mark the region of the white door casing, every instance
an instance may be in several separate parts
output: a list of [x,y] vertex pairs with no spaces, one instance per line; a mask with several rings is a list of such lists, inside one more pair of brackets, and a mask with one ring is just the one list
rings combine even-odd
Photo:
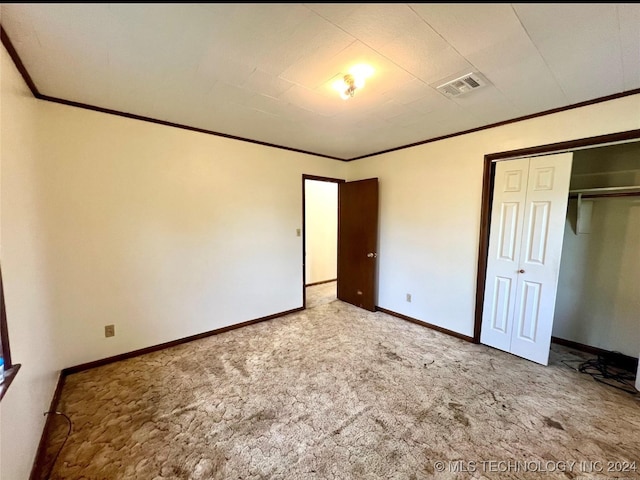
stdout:
[[[547,366],[548,361],[567,206],[572,160],[572,152],[559,154],[501,162],[496,165],[493,210],[494,217],[491,224],[481,342]],[[521,190],[526,190],[523,194],[516,191],[516,172],[522,172]],[[515,224],[518,233],[514,239],[511,235],[510,224]],[[506,312],[506,328],[496,328],[505,325],[504,312]],[[510,215],[518,218],[509,220]],[[506,293],[508,285],[509,289],[508,299]]]

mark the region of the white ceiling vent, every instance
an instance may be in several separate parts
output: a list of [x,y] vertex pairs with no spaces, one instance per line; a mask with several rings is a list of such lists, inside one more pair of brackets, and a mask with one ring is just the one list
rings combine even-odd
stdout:
[[436,87],[438,91],[449,97],[455,97],[480,88],[486,85],[487,81],[478,73],[469,73]]

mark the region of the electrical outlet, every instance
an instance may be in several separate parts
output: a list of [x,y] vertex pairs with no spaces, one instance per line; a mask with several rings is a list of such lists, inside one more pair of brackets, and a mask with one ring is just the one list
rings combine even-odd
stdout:
[[406,295],[406,300],[407,302],[411,302],[411,295],[412,294],[408,293]]
[[105,337],[111,337],[115,336],[115,326],[113,325],[106,325],[105,328]]
[[299,237],[301,236],[301,229],[299,228],[297,229],[296,230],[296,236]]

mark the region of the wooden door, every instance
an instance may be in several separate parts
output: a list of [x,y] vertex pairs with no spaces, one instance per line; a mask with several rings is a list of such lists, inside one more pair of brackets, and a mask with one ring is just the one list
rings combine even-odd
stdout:
[[378,234],[378,178],[369,179],[339,184],[338,207],[338,255],[337,278],[337,297],[341,300],[371,311],[375,311],[376,293],[377,242]]
[[496,167],[483,316],[481,342],[494,347],[545,365],[548,361],[566,213],[572,160],[572,152],[539,157],[499,162]]

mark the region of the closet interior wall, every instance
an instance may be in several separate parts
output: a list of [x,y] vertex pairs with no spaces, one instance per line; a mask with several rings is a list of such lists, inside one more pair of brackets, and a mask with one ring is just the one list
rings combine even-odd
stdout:
[[[591,197],[585,192],[582,199],[587,205],[582,214],[582,230],[578,228],[578,201],[575,193],[569,197],[552,336],[586,345],[638,357],[640,350],[640,290],[638,279],[640,262],[640,188],[635,193],[618,196],[598,195]],[[586,189],[640,185],[640,142],[575,151],[570,188],[572,191]],[[585,228],[583,223],[585,212],[588,217]]]

